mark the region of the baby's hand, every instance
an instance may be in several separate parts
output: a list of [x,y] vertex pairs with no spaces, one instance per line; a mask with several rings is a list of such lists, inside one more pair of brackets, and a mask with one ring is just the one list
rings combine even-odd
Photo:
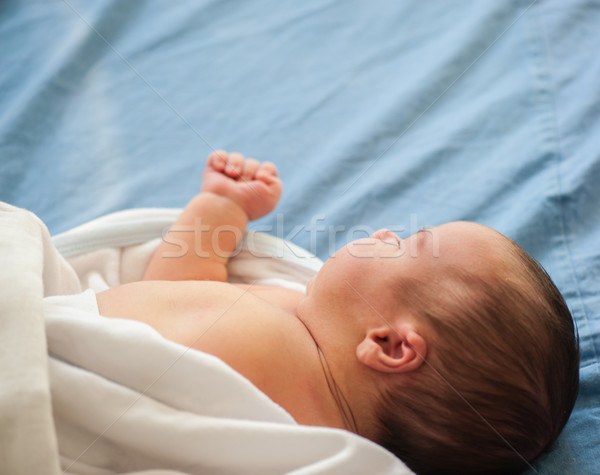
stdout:
[[250,220],[258,219],[272,211],[279,201],[282,190],[282,183],[278,176],[276,166],[269,162],[261,163],[254,159],[245,157],[238,153],[228,153],[222,150],[217,150],[209,155],[202,179],[202,191],[215,193],[230,199],[243,209]]

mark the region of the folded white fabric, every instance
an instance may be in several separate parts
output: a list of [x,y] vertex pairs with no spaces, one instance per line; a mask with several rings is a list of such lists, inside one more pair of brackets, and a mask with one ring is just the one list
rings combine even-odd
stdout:
[[0,203],[0,432],[0,469],[1,473],[20,474],[40,473],[59,474],[58,447],[52,418],[42,300],[44,295],[53,293],[55,285],[63,288],[68,292],[80,292],[76,275],[52,248],[48,232],[39,220],[31,213]]
[[[54,243],[68,259],[67,263],[53,246],[43,224],[29,213],[5,207],[0,228],[3,252],[13,257],[0,271],[3,285],[1,341],[7,341],[12,354],[1,356],[3,385],[0,394],[2,459],[8,462],[9,473],[66,473],[89,474],[122,473],[261,473],[411,473],[401,462],[377,445],[346,431],[297,425],[289,414],[219,359],[166,340],[150,327],[138,321],[105,318],[99,315],[94,292],[139,278],[162,233],[177,216],[177,210],[134,210],[105,217],[55,237]],[[272,283],[301,289],[322,264],[313,255],[279,239],[249,232],[238,255],[231,261],[230,274],[237,281]],[[21,435],[13,441],[9,431],[16,431]],[[35,446],[37,457],[28,455]],[[9,273],[21,275],[11,281]],[[42,395],[33,401],[30,394]]]

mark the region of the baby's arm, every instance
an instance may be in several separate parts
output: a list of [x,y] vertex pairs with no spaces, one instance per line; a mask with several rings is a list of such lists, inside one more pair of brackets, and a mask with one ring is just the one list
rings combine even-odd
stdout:
[[204,280],[227,281],[226,265],[230,256],[236,248],[246,229],[248,221],[264,216],[274,209],[281,195],[282,186],[275,166],[268,162],[260,163],[253,159],[246,159],[242,155],[218,150],[209,156],[203,176],[202,191],[190,201],[175,223],[167,233],[152,257],[144,276],[144,280]]

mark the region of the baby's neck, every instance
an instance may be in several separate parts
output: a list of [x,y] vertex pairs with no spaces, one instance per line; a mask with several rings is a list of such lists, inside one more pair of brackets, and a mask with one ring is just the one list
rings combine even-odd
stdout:
[[[339,428],[356,432],[356,426],[353,416],[346,399],[339,388],[323,354],[314,340],[302,322],[297,320],[302,327],[297,336],[304,335],[298,339],[299,344],[285,375],[273,373],[269,379],[275,384],[264,387],[263,391],[276,402],[286,409],[299,424]],[[278,384],[293,375],[293,384]]]

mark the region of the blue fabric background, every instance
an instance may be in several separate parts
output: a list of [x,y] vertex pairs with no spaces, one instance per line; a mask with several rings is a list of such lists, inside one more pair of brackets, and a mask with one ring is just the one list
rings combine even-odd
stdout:
[[155,206],[182,207],[197,190],[205,158],[212,149],[223,148],[277,163],[286,188],[277,212],[253,224],[254,229],[272,232],[325,257],[349,240],[386,226],[406,235],[424,226],[459,219],[474,220],[492,226],[514,239],[545,266],[565,296],[576,319],[582,341],[581,390],[575,412],[554,450],[535,465],[541,474],[600,474],[600,85],[600,2],[589,0],[456,1],[382,0],[228,1],[4,0],[0,5],[0,199],[36,212],[55,234],[105,213],[125,208]]

